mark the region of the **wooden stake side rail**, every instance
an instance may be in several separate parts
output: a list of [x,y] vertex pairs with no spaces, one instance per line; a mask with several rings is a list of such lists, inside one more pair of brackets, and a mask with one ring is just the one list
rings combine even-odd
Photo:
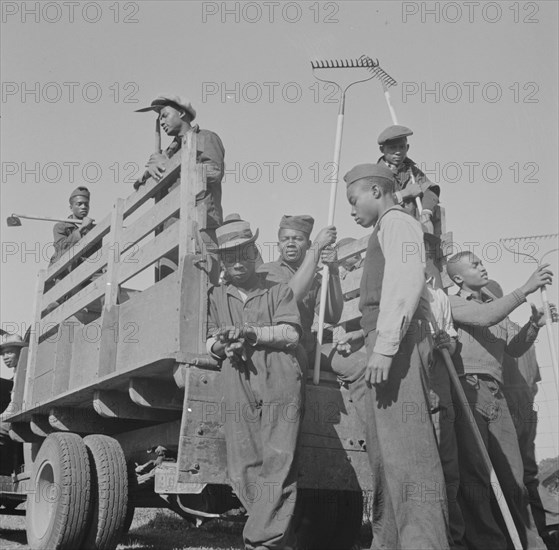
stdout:
[[[21,370],[26,379],[18,381],[15,402],[19,404],[19,413],[10,417],[16,422],[31,422],[36,415],[35,429],[39,430],[45,412],[52,406],[70,406],[81,396],[87,401],[85,407],[92,407],[93,392],[101,389],[123,391],[118,385],[135,376],[156,377],[176,385],[172,368],[178,364],[204,364],[206,358],[202,332],[205,324],[205,294],[208,282],[206,270],[200,263],[209,260],[198,252],[205,252],[198,231],[206,226],[206,202],[196,204],[197,196],[205,191],[206,185],[202,167],[197,165],[197,136],[193,131],[187,137],[180,152],[168,161],[164,178],[159,183],[151,179],[125,199],[117,199],[111,214],[106,217],[55,264],[39,273],[34,308],[35,316],[27,363]],[[119,303],[119,286],[175,250],[179,251],[179,270]],[[58,282],[53,280],[78,261],[81,254],[102,243],[106,241],[94,257],[84,260]],[[128,217],[153,197],[157,201],[150,209],[127,224]],[[180,185],[160,196],[179,175],[181,171]],[[62,302],[45,315],[46,308],[55,301]],[[56,284],[45,294],[44,289],[47,280]],[[103,309],[89,308],[93,302],[100,302]],[[130,339],[131,324],[139,338]],[[92,339],[87,336],[98,331],[101,337]]]

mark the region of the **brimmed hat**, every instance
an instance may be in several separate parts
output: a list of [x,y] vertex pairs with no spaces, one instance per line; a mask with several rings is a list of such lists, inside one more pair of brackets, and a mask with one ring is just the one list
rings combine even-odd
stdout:
[[223,225],[216,229],[216,236],[218,243],[218,247],[217,252],[227,250],[254,242],[258,238],[259,232],[257,228],[253,236],[249,222],[242,220],[238,214],[231,214],[225,218]]
[[27,347],[28,344],[17,334],[10,334],[6,333],[1,336],[0,343],[0,353],[4,351],[4,349],[11,347],[20,348]]
[[385,144],[387,142],[396,140],[405,137],[413,135],[413,131],[409,128],[401,125],[394,125],[389,127],[382,131],[378,138],[378,144],[381,145]]
[[186,110],[190,115],[193,120],[196,116],[196,112],[191,103],[186,97],[169,94],[161,94],[152,101],[150,106],[136,110],[135,112],[141,112],[154,111],[159,112],[164,106],[170,106],[179,110]]

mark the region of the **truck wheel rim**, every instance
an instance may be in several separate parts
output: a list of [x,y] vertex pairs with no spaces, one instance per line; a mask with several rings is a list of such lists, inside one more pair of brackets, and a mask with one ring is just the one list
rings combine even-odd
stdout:
[[57,501],[60,496],[59,488],[54,480],[54,471],[50,463],[46,462],[41,467],[37,475],[37,483],[35,499],[34,529],[38,538],[42,538],[46,533],[52,524],[55,507]]

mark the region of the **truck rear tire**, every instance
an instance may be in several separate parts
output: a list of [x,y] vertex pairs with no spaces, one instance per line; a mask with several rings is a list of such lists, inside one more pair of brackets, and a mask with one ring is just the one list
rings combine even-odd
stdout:
[[124,453],[118,441],[108,436],[98,434],[85,436],[84,441],[89,453],[92,470],[92,513],[86,534],[82,546],[83,550],[114,550],[124,532],[129,503],[128,492],[128,478],[127,467]]
[[51,433],[45,440],[40,449],[34,462],[31,478],[31,488],[36,493],[28,495],[26,519],[27,538],[29,546],[34,550],[74,550],[81,547],[81,543],[85,534],[91,506],[91,471],[87,449],[81,437],[71,433]]

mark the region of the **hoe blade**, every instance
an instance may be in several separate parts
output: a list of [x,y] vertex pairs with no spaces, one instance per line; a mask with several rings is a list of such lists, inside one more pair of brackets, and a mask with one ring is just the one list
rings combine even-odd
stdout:
[[7,221],[7,225],[10,227],[21,226],[21,219],[16,216],[9,216],[6,221]]

